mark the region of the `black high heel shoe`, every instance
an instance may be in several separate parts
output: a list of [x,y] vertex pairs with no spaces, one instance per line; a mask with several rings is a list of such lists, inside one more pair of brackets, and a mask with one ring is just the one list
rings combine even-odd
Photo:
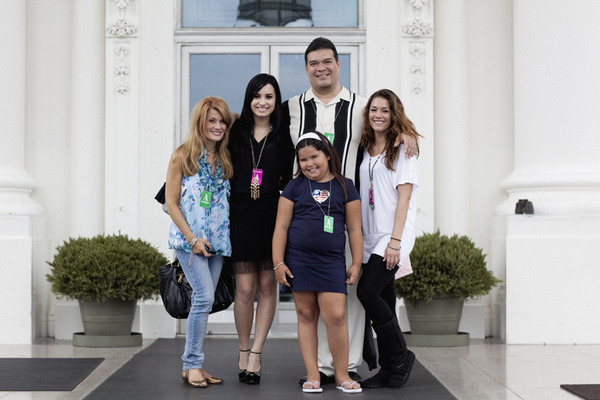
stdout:
[[[240,369],[239,366],[240,357],[238,354],[238,373],[239,381],[242,382],[246,382],[247,380],[247,370],[245,369]],[[246,350],[241,350],[240,348],[239,352],[242,353],[246,353],[250,352],[250,349]]]
[[[249,384],[260,384],[261,376],[261,369],[260,369],[256,372],[246,371],[246,383]],[[256,352],[250,351],[251,355],[254,354],[259,356],[259,360],[260,360],[261,352]]]

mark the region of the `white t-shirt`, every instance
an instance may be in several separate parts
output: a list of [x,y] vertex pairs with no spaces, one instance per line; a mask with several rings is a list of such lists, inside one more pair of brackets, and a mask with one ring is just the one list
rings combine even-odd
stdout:
[[[385,153],[382,153],[376,164],[377,156],[371,157],[366,150],[360,168],[360,187],[362,226],[364,239],[363,262],[367,262],[371,254],[376,254],[383,257],[385,249],[390,240],[393,228],[395,211],[398,198],[397,186],[402,184],[409,183],[413,185],[407,216],[401,239],[400,265],[406,261],[414,245],[415,237],[416,201],[415,192],[418,185],[416,156],[407,159],[404,155],[404,144],[400,148],[394,171],[388,170],[385,165]],[[374,208],[369,207],[369,189],[371,184],[369,177],[369,160],[371,160]],[[397,247],[395,240],[391,246]]]

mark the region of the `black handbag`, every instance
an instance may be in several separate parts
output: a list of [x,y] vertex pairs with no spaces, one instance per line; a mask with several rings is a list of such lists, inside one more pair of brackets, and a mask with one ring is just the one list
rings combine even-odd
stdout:
[[193,290],[186,277],[177,258],[168,264],[159,268],[159,289],[163,304],[168,314],[175,318],[187,318],[191,307],[191,295]]
[[165,182],[154,197],[156,201],[160,202],[159,203],[164,205],[166,200],[165,198],[166,182]]
[[233,272],[233,268],[231,263],[225,260],[215,292],[215,298],[211,312],[212,313],[228,309],[235,299],[235,278]]
[[[186,277],[177,258],[170,263],[159,268],[159,289],[165,310],[174,318],[183,319],[188,317],[191,305],[191,295],[193,290]],[[212,309],[210,313],[221,311],[226,309],[233,303],[235,295],[235,279],[233,275],[231,266],[224,264],[215,292],[215,301]]]

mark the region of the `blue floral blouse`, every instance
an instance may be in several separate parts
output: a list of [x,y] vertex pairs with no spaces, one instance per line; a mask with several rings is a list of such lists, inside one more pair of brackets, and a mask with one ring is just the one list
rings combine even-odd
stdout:
[[[192,176],[183,175],[181,183],[181,193],[179,207],[184,216],[187,223],[195,236],[207,240],[218,255],[231,256],[231,247],[229,231],[229,212],[230,182],[222,177],[222,165],[218,161],[214,174],[211,174],[211,164],[207,161],[206,152],[199,159],[199,172]],[[172,222],[169,234],[169,248],[181,250],[191,253],[191,249],[188,242],[176,225]],[[206,208],[200,205],[200,199],[203,191],[210,191],[212,195],[210,202],[210,207]]]

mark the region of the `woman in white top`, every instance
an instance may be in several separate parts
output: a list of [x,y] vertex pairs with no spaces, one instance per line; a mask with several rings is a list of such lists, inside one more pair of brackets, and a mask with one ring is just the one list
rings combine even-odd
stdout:
[[[364,234],[363,273],[358,285],[358,296],[377,334],[380,370],[376,375],[362,382],[362,388],[383,387],[400,387],[408,380],[415,356],[407,347],[395,314],[396,295],[394,286],[395,276],[402,264],[409,265],[408,257],[413,247],[415,238],[414,225],[416,213],[416,201],[414,193],[418,186],[416,156],[408,158],[404,156],[403,145],[397,146],[397,139],[403,134],[414,137],[418,151],[418,135],[413,124],[406,116],[400,99],[391,90],[383,89],[374,93],[369,99],[364,111],[364,122],[360,147],[365,150],[359,172],[363,236]],[[406,275],[402,268],[400,272]]]

